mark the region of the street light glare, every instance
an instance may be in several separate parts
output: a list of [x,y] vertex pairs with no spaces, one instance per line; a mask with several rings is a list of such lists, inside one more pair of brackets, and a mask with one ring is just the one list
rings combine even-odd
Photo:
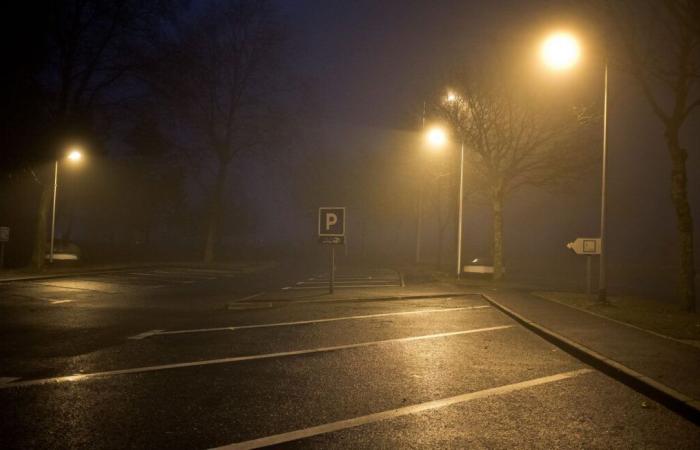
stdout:
[[578,62],[580,55],[580,47],[577,39],[571,34],[563,32],[558,32],[547,38],[542,45],[540,54],[544,62],[551,68],[555,70],[564,70],[570,68]]
[[443,128],[437,127],[432,127],[427,131],[426,135],[426,139],[431,149],[439,149],[444,146],[447,142],[447,134]]
[[69,153],[67,157],[70,161],[76,162],[80,161],[82,157],[82,153],[77,149],[72,149]]
[[450,91],[449,90],[446,96],[446,101],[450,103],[451,103],[457,100],[457,96],[454,92]]

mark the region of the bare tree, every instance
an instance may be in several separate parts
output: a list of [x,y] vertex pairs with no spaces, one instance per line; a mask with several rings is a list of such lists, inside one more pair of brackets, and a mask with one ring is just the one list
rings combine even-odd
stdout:
[[[47,135],[46,149],[33,161],[24,160],[28,167],[42,165],[57,156],[58,149],[69,140],[78,136],[85,140],[94,134],[97,109],[106,102],[113,102],[118,95],[107,98],[107,92],[133,70],[133,61],[132,57],[135,47],[151,36],[157,28],[157,23],[170,8],[172,3],[167,0],[142,1],[138,0],[71,0],[59,2],[48,2],[45,9],[46,41],[46,62],[37,77],[37,83],[43,91],[43,108],[46,115],[49,129],[41,131]],[[37,183],[41,184],[41,191],[37,217],[32,263],[35,268],[43,268],[46,249],[47,221],[52,188],[51,175],[48,170],[31,170]]]
[[680,299],[686,310],[694,312],[696,305],[693,221],[688,198],[688,176],[686,166],[689,151],[682,141],[682,129],[691,117],[691,113],[700,106],[700,6],[696,0],[666,0],[662,1],[608,1],[602,2],[609,30],[606,35],[611,37],[609,52],[614,62],[624,70],[636,81],[653,112],[663,125],[665,142],[672,163],[671,178],[671,197],[675,209],[680,245]]
[[174,37],[158,49],[157,59],[148,79],[160,95],[167,110],[167,120],[171,123],[170,130],[176,133],[181,147],[187,150],[191,161],[211,176],[202,182],[207,191],[209,209],[205,229],[203,259],[208,262],[214,260],[216,245],[219,241],[224,195],[232,162],[243,153],[261,149],[276,127],[272,111],[273,79],[277,74],[277,54],[283,39],[271,3],[265,0],[253,1],[238,0],[209,3],[202,14],[189,24],[181,24]]
[[591,153],[584,144],[589,141],[586,126],[591,120],[582,110],[539,98],[526,86],[505,77],[507,72],[493,63],[477,69],[466,69],[456,74],[453,81],[454,93],[435,106],[436,110],[452,127],[456,136],[464,142],[469,161],[480,186],[490,202],[493,216],[492,245],[495,281],[503,277],[504,269],[503,214],[505,201],[511,193],[526,185],[550,189],[561,187],[582,174],[583,169],[591,167]]

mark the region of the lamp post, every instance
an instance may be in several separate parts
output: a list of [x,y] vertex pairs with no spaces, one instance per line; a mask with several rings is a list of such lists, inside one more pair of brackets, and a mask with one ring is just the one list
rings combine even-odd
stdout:
[[463,137],[461,141],[460,170],[459,195],[458,214],[458,230],[457,237],[458,235],[457,252],[457,279],[461,279],[462,268],[461,264],[462,248],[463,222],[463,195],[464,173],[464,141]]
[[[461,279],[462,268],[462,264],[461,260],[462,254],[463,224],[463,201],[464,179],[464,137],[462,134],[460,146],[460,171],[458,202],[458,215],[457,244],[456,273],[457,279]],[[449,90],[444,98],[445,102],[451,105],[455,105],[460,99],[456,93]]]
[[[457,263],[457,278],[461,278],[461,270],[462,228],[463,195],[464,173],[464,141],[463,138],[461,142],[460,167],[460,177],[458,199],[459,202],[458,209],[457,252],[456,265]],[[442,149],[446,144],[448,140],[446,131],[439,127],[432,127],[425,133],[425,138],[431,150],[438,151]],[[448,95],[448,101],[454,101],[455,97],[450,98]]]
[[[50,243],[50,249],[49,262],[53,264],[54,254],[55,228],[56,208],[57,191],[58,181],[58,173],[59,161],[56,159],[54,167],[54,187],[53,192],[52,215]],[[67,156],[68,160],[75,163],[79,162],[82,158],[82,153],[77,149],[72,149]]]
[[[606,256],[607,185],[607,162],[608,94],[608,64],[606,59],[604,64],[603,109],[602,154],[600,217],[600,248],[599,271],[598,301],[603,304],[607,303]],[[580,58],[580,46],[577,39],[569,33],[558,32],[549,36],[543,43],[541,49],[541,56],[546,65],[556,71],[566,70],[574,66]]]

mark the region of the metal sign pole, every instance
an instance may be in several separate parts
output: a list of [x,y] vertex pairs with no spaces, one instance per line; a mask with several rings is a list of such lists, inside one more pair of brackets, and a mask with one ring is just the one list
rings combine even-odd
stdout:
[[334,293],[335,271],[335,246],[331,245],[330,248],[330,268],[329,275],[329,293],[332,294]]
[[591,296],[592,289],[591,264],[592,257],[591,255],[587,255],[586,260],[587,260],[586,265],[586,271],[587,285],[586,292],[587,296]]
[[4,250],[5,244],[4,242],[0,242],[0,268],[1,270],[4,266]]

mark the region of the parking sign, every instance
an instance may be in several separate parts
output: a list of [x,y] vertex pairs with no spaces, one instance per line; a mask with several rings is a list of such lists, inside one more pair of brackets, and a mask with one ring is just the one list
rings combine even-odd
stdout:
[[319,207],[318,233],[319,239],[321,243],[336,244],[342,244],[345,236],[345,207]]

